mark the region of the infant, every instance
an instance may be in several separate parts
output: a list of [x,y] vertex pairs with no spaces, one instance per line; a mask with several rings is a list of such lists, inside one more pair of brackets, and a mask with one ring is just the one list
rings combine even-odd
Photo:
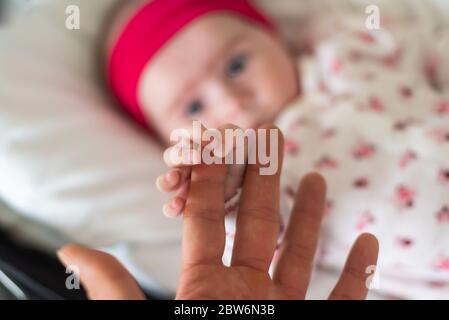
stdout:
[[[416,34],[393,23],[384,25],[381,30],[368,31],[357,16],[337,22],[318,25],[309,44],[311,51],[298,60],[287,49],[269,19],[247,0],[136,0],[126,2],[114,19],[106,44],[107,77],[111,89],[125,110],[167,149],[164,155],[168,165],[175,166],[166,155],[170,153],[170,133],[177,128],[191,128],[191,120],[199,120],[207,128],[222,128],[228,122],[245,129],[276,121],[285,135],[285,159],[281,182],[283,195],[283,222],[287,220],[292,195],[301,176],[312,169],[324,175],[329,185],[329,197],[318,263],[324,267],[339,268],[358,232],[370,231],[380,239],[379,290],[396,296],[420,298],[412,294],[426,290],[431,298],[449,294],[449,163],[449,110],[448,87],[449,69],[444,59],[449,53],[448,47],[436,45],[446,33],[441,30],[417,30],[432,46],[416,43]],[[182,212],[189,183],[189,176],[193,159],[187,159],[183,167],[175,168],[158,178],[158,186],[164,191],[173,191],[177,194],[163,209],[167,215],[176,215]],[[233,196],[241,178],[241,167],[230,174],[227,208],[236,208],[238,194]],[[235,220],[236,209],[228,214],[226,223],[228,237],[224,260],[228,262]]]

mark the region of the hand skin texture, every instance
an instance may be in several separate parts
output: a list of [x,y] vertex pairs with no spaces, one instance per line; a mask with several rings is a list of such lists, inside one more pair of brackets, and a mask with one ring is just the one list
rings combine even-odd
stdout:
[[[306,175],[299,184],[293,209],[285,237],[279,248],[277,263],[272,279],[268,272],[274,254],[279,231],[280,165],[276,174],[264,176],[259,174],[259,164],[251,164],[247,166],[244,179],[231,266],[227,267],[222,264],[222,256],[225,244],[224,203],[225,165],[203,165],[192,166],[190,186],[183,216],[183,252],[182,271],[176,298],[183,299],[304,299],[308,288],[325,204],[326,185],[322,177],[314,173]],[[114,258],[108,254],[76,245],[68,245],[59,250],[58,255],[65,265],[75,265],[79,267],[81,281],[90,299],[144,299],[144,295],[134,279],[124,267]],[[330,299],[365,299],[368,292],[367,280],[372,274],[365,273],[366,267],[377,264],[378,244],[376,237],[369,234],[362,234],[356,241],[351,250],[339,280],[329,296]],[[282,164],[283,136],[279,133],[279,164]],[[263,128],[277,128],[270,125]]]

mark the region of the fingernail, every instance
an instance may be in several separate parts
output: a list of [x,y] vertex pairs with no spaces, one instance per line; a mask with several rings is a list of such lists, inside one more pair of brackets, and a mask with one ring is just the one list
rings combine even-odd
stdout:
[[161,177],[158,177],[156,180],[156,186],[159,191],[162,191],[161,181]]
[[171,209],[170,205],[166,204],[163,207],[163,213],[166,217],[170,218],[174,218],[176,216],[171,210]]

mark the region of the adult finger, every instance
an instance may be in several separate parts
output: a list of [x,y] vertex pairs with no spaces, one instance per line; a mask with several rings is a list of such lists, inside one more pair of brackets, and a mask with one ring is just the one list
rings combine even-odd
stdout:
[[63,264],[72,268],[76,267],[79,272],[79,276],[80,280],[87,292],[88,298],[98,300],[141,300],[145,298],[136,281],[126,269],[112,256],[103,252],[86,248],[81,246],[72,244],[73,245],[67,245],[60,249],[57,254]]
[[283,151],[283,137],[281,131],[273,125],[267,125],[260,128],[255,141],[249,143],[248,163],[244,179],[242,193],[236,225],[237,225],[232,262],[234,266],[242,265],[262,271],[268,271],[275,249],[280,227],[279,205],[280,189],[280,174],[282,169]]
[[376,268],[379,247],[377,238],[371,234],[365,233],[358,237],[351,250],[340,278],[330,296],[329,299],[346,300],[358,300],[365,299],[368,293],[370,284],[370,279],[373,279],[373,272]]
[[225,241],[224,212],[224,185],[226,173],[226,166],[219,164],[210,164],[212,165],[201,164],[192,168],[189,190],[183,213],[183,267],[186,268],[197,264],[212,263],[221,264]]
[[300,183],[290,219],[285,236],[279,249],[279,258],[274,275],[274,279],[284,291],[296,299],[304,299],[310,279],[314,257],[318,243],[321,221],[325,206],[326,190],[326,185],[324,180],[319,174],[313,173],[305,176]]

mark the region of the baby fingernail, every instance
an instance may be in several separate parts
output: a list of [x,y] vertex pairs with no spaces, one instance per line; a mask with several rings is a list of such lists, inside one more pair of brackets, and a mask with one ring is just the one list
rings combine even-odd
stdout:
[[165,204],[163,207],[163,212],[165,216],[169,218],[173,218],[176,217],[176,214],[173,213],[171,207],[170,209],[170,205]]
[[164,191],[163,184],[163,178],[164,177],[160,176],[156,179],[156,186],[159,191]]

